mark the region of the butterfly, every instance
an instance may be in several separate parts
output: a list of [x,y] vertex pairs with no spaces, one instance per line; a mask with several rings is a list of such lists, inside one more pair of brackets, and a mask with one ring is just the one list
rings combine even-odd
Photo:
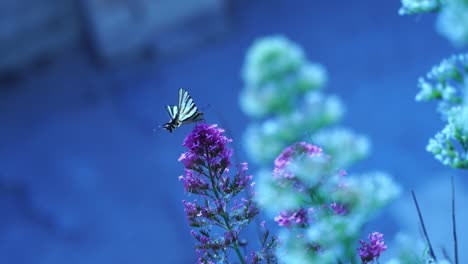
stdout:
[[179,91],[179,98],[178,105],[166,105],[166,110],[170,117],[170,121],[161,126],[170,132],[170,133],[176,128],[182,125],[182,124],[186,124],[203,120],[203,113],[199,111],[192,98],[189,93],[185,90],[181,88]]

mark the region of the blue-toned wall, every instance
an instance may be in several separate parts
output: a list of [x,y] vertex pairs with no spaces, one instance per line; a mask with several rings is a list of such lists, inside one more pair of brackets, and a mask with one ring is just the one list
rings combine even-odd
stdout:
[[[19,76],[2,79],[0,96],[0,263],[11,264],[102,263],[194,263],[195,255],[181,202],[186,196],[177,177],[183,173],[183,166],[176,161],[182,150],[181,142],[192,126],[182,127],[171,134],[154,128],[168,119],[164,110],[165,104],[175,103],[179,87],[187,88],[206,114],[207,122],[217,122],[230,129],[236,151],[242,151],[240,143],[242,132],[248,119],[241,112],[238,105],[238,95],[242,84],[240,73],[246,50],[257,37],[279,33],[302,45],[309,59],[323,64],[329,72],[328,92],[340,95],[348,108],[344,124],[369,136],[373,143],[373,151],[370,158],[350,170],[380,169],[390,172],[404,187],[405,194],[412,188],[418,189],[433,178],[447,177],[452,170],[444,167],[425,151],[427,140],[443,126],[433,105],[414,102],[417,79],[443,58],[459,51],[434,31],[434,15],[398,17],[399,1],[360,1],[261,0],[237,2],[230,8],[227,31],[202,45],[177,55],[157,56],[152,60],[137,59],[110,67],[97,67],[81,48],[70,49],[45,66],[25,69]],[[375,224],[376,228],[394,232],[398,227],[398,214],[387,213],[389,217]],[[428,195],[420,201],[427,205],[427,218],[435,219],[439,213],[431,209],[432,198]],[[447,197],[448,185],[434,190],[432,199]],[[433,231],[444,228],[450,233],[448,222],[432,226]],[[468,184],[459,171],[458,184],[462,187]],[[460,225],[460,234],[468,236],[468,229]],[[404,211],[404,219],[415,211]],[[409,216],[417,223],[416,214]]]

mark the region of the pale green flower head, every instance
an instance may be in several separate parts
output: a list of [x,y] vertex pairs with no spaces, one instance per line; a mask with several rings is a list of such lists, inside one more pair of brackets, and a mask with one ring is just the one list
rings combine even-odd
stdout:
[[277,249],[276,253],[281,263],[288,264],[308,264],[312,263],[331,264],[335,264],[339,253],[337,249],[331,248],[327,251],[319,252],[313,248],[314,245],[309,242],[307,238],[305,233],[307,230],[292,229],[290,230],[281,230],[279,233],[279,246]]
[[278,215],[281,211],[286,210],[296,210],[301,207],[306,199],[305,193],[297,192],[291,190],[290,186],[279,186],[274,180],[271,171],[265,170],[261,170],[257,175],[257,183],[255,186],[255,194],[254,198],[259,205],[261,207],[266,210],[267,213],[273,216]]
[[365,136],[357,134],[346,128],[337,127],[335,128],[324,129],[311,136],[311,142],[322,147],[326,153],[330,155],[335,168],[346,168],[354,163],[367,157],[370,151],[371,146],[369,139]]
[[[468,72],[468,54],[455,55],[444,60],[438,65],[437,65],[428,73],[426,78],[420,78],[419,83],[420,91],[416,97],[417,101],[427,101],[434,100],[438,102],[438,110],[441,114],[443,120],[447,121],[446,126],[431,139],[430,139],[426,149],[434,155],[436,159],[445,165],[455,168],[468,168],[468,106],[468,82],[466,79]],[[464,2],[468,5],[468,1]]]
[[282,105],[283,101],[288,99],[288,97],[278,98],[278,87],[272,83],[268,85],[264,85],[261,92],[256,91],[255,89],[248,86],[240,92],[239,103],[242,110],[248,115],[252,117],[258,118],[263,117],[269,114],[276,107],[287,109],[291,107],[288,101]]
[[444,60],[439,64],[433,67],[426,77],[418,79],[418,86],[420,87],[420,91],[416,96],[416,101],[430,101],[434,100],[438,102],[438,110],[442,115],[443,120],[447,118],[447,113],[452,107],[461,105],[466,100],[468,87],[465,76],[468,72],[468,57],[465,53],[460,55],[456,55]]
[[325,182],[331,178],[333,167],[331,167],[330,156],[321,155],[320,156],[310,157],[306,157],[302,159],[296,159],[287,166],[287,169],[298,178],[301,182],[305,184],[309,187],[316,186]]
[[[431,84],[426,79],[420,78],[418,82],[418,85],[421,90],[416,96],[416,101],[420,101],[441,100],[443,104],[448,105],[444,102],[448,102],[451,104],[455,103],[455,104],[460,102],[460,98],[457,94],[457,88],[449,83],[445,83],[445,81],[441,83],[437,83]],[[446,111],[447,107],[440,107],[439,105],[439,110],[442,114]]]
[[240,95],[240,105],[243,111],[248,115],[252,117],[259,118],[267,116],[271,114],[286,114],[292,111],[295,107],[300,96],[309,91],[315,91],[323,87],[327,80],[327,74],[325,69],[322,65],[315,63],[310,63],[306,61],[303,50],[296,44],[281,36],[274,36],[258,39],[248,51],[243,71],[244,88]]
[[338,215],[333,215],[326,217],[320,218],[311,225],[307,230],[307,238],[309,242],[321,245],[322,252],[333,252],[335,259],[335,264],[337,259],[350,261],[355,259],[357,255],[356,252],[356,244],[363,225],[368,221],[359,214],[352,213],[344,216]]
[[436,11],[440,8],[441,4],[441,0],[401,0],[401,7],[398,11],[400,15],[409,15],[421,13],[432,12]]
[[428,144],[426,148],[427,151],[433,153],[434,157],[445,165],[453,167],[459,159],[458,154],[452,142],[453,134],[453,127],[451,124],[447,124],[442,131],[437,133],[434,137],[430,139]]
[[466,62],[466,59],[464,55],[460,55],[458,56],[453,56],[447,59],[442,60],[440,64],[434,67],[430,71],[427,76],[428,78],[439,82],[444,82],[448,81],[452,79],[459,82],[463,80],[462,74],[457,64],[459,62]]
[[402,7],[398,11],[400,15],[408,15],[431,12],[438,12],[439,14],[437,18],[436,29],[439,33],[449,40],[454,46],[461,47],[468,44],[468,1],[464,0],[401,0]]
[[448,118],[448,123],[452,125],[453,127],[453,134],[454,138],[460,142],[465,151],[468,151],[468,101],[467,104],[463,106],[455,107],[450,111]]
[[321,245],[325,249],[336,247],[336,244],[341,244],[342,248],[341,250],[341,254],[336,257],[338,258],[346,252],[343,247],[345,243],[340,243],[351,239],[352,240],[358,236],[362,226],[364,222],[362,218],[352,215],[344,217],[339,215],[331,215],[333,216],[325,217],[321,218],[313,223],[307,230],[307,237],[308,241],[316,243]]
[[381,172],[374,172],[372,173],[368,173],[358,176],[351,175],[345,177],[346,180],[343,184],[343,188],[338,189],[337,191],[331,194],[331,199],[338,202],[343,203],[349,206],[350,210],[359,214],[368,216],[372,214],[387,205],[401,194],[401,187],[394,182],[388,174]]
[[324,66],[320,64],[316,63],[306,63],[300,70],[298,74],[297,87],[300,92],[303,93],[310,91],[314,91],[320,89],[326,84],[327,80],[327,72]]
[[296,73],[303,65],[305,61],[303,50],[296,44],[290,41],[285,36],[272,36],[256,40],[253,45],[248,51],[243,72],[243,78],[245,83],[252,86],[253,88],[260,87],[273,80],[279,80]]
[[332,125],[340,121],[344,113],[344,107],[340,99],[335,96],[326,96],[318,92],[308,92],[305,96],[304,100],[298,107],[298,109],[290,113],[267,119],[262,123],[255,123],[248,126],[243,138],[246,151],[250,158],[256,162],[262,164],[267,164],[273,161],[276,157],[285,147],[308,134],[314,133],[327,126]]
[[468,106],[463,106],[453,107],[448,113],[448,123],[441,132],[437,133],[434,138],[430,139],[426,149],[434,155],[436,159],[443,163],[445,165],[455,168],[468,168]]
[[252,117],[259,118],[267,116],[271,114],[286,114],[292,111],[295,107],[294,103],[300,89],[298,81],[301,81],[294,77],[289,77],[284,79],[267,83],[261,87],[246,86],[240,94],[240,104],[241,108],[244,112]]
[[405,233],[399,232],[395,236],[389,248],[389,255],[395,256],[390,260],[383,263],[390,264],[426,264],[428,259],[425,253],[427,247],[423,240],[419,238],[416,238]]
[[297,45],[291,42],[283,36],[274,36],[257,40],[248,51],[243,71],[243,77],[245,86],[240,96],[240,106],[245,113],[253,117],[263,117],[272,113],[284,113],[289,112],[292,108],[293,99],[298,93],[298,82],[300,78],[299,74],[305,63],[305,59],[302,49]]
[[314,132],[321,128],[334,124],[340,121],[344,115],[345,109],[344,105],[339,97],[332,95],[328,96],[318,92],[308,92],[305,96],[303,105],[299,109],[302,118],[293,119],[292,125],[298,127],[301,131]]
[[458,47],[464,46],[468,44],[468,2],[464,0],[445,0],[437,20],[436,28],[439,33],[448,39],[454,45]]
[[244,148],[251,160],[261,164],[271,164],[274,159],[284,148],[288,144],[280,138],[282,133],[283,128],[281,123],[276,119],[269,119],[264,122],[259,124],[255,123],[250,124],[246,129],[243,139]]

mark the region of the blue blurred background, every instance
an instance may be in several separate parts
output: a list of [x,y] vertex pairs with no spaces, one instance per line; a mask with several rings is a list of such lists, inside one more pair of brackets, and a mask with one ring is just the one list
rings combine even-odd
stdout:
[[[168,120],[164,105],[176,103],[179,87],[187,88],[205,113],[207,120],[228,128],[236,149],[242,159],[241,136],[248,120],[238,107],[238,94],[243,85],[240,75],[246,51],[256,38],[276,34],[283,34],[303,47],[309,60],[321,63],[327,68],[330,80],[326,91],[339,95],[348,107],[344,125],[369,136],[373,143],[372,156],[348,171],[380,169],[391,173],[404,189],[404,197],[412,189],[420,190],[423,211],[428,219],[430,232],[450,234],[449,215],[439,220],[442,213],[434,206],[449,207],[449,175],[457,174],[457,187],[466,190],[466,174],[444,167],[425,151],[427,140],[443,127],[433,104],[415,103],[416,80],[442,59],[458,51],[434,31],[434,17],[430,15],[403,17],[398,16],[399,1],[381,1],[237,0],[66,0],[0,0],[0,200],[0,263],[90,263],[194,263],[195,253],[181,202],[187,196],[177,178],[184,171],[177,159],[183,150],[181,143],[192,126],[181,127],[171,134],[154,128]],[[372,226],[388,232],[417,229],[417,218],[411,203],[403,197],[396,207],[387,211]],[[468,237],[468,227],[460,226],[460,235]],[[460,219],[464,209],[460,201]],[[430,183],[442,178],[444,183]]]

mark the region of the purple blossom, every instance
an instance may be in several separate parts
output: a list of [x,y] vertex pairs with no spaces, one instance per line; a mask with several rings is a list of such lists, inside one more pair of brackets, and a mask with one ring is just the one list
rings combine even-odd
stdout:
[[332,203],[331,202],[330,207],[335,215],[346,215],[348,212],[347,208],[342,204],[338,203]]
[[236,237],[232,232],[233,231],[228,231],[224,233],[224,242],[226,245],[230,245]]
[[384,242],[383,238],[383,234],[382,234],[378,232],[372,232],[374,233],[368,235],[368,237],[370,241],[370,243],[364,242],[366,241],[361,240],[358,242],[362,245],[358,248],[359,254],[359,255],[363,264],[369,263],[373,261],[378,259],[381,253],[387,249],[387,247]]
[[278,223],[279,226],[283,226],[288,227],[290,226],[290,222],[289,215],[287,212],[284,211],[279,213],[281,214],[277,216],[274,219],[274,221]]
[[185,176],[179,176],[179,180],[183,181],[184,187],[186,192],[197,193],[202,193],[209,188],[209,184],[202,178],[200,177],[192,171],[190,170],[186,170]]
[[314,145],[304,142],[298,142],[284,149],[282,153],[275,159],[274,163],[275,167],[273,171],[273,176],[276,178],[282,178],[291,179],[295,177],[291,171],[287,170],[287,166],[291,163],[292,160],[300,156],[305,155],[310,156],[308,157],[318,156],[322,155],[322,149]]
[[255,251],[251,251],[250,258],[251,256],[251,260],[250,263],[252,264],[256,264],[260,263],[260,262],[262,259]]
[[182,143],[188,149],[180,156],[179,161],[183,163],[186,173],[178,178],[184,186],[186,192],[197,195],[199,201],[195,200],[191,202],[183,201],[185,211],[189,225],[195,228],[191,233],[198,243],[196,244],[198,263],[217,263],[234,254],[228,254],[227,249],[233,249],[242,264],[247,256],[243,256],[239,248],[239,235],[242,229],[254,219],[259,213],[259,209],[251,198],[244,198],[239,195],[252,185],[252,176],[247,174],[248,164],[242,163],[238,165],[236,174],[230,171],[232,151],[227,144],[233,141],[224,135],[224,130],[219,128],[215,125],[198,124]]
[[291,213],[284,211],[280,212],[280,215],[275,217],[274,221],[278,223],[279,226],[290,227],[291,225],[304,226],[308,224],[308,210],[302,209],[302,208],[298,210],[292,213]]
[[187,202],[184,200],[183,199],[184,209],[185,213],[186,211],[187,216],[193,217],[198,216],[199,212],[198,213],[197,205],[195,203]]
[[191,133],[184,139],[183,146],[188,147],[188,151],[182,154],[179,159],[184,165],[186,169],[193,169],[199,171],[204,165],[214,171],[212,173],[221,173],[230,166],[230,159],[232,155],[232,150],[226,147],[228,143],[233,141],[223,135],[224,131],[223,129],[217,127],[217,125],[210,125],[203,123],[197,125]]

